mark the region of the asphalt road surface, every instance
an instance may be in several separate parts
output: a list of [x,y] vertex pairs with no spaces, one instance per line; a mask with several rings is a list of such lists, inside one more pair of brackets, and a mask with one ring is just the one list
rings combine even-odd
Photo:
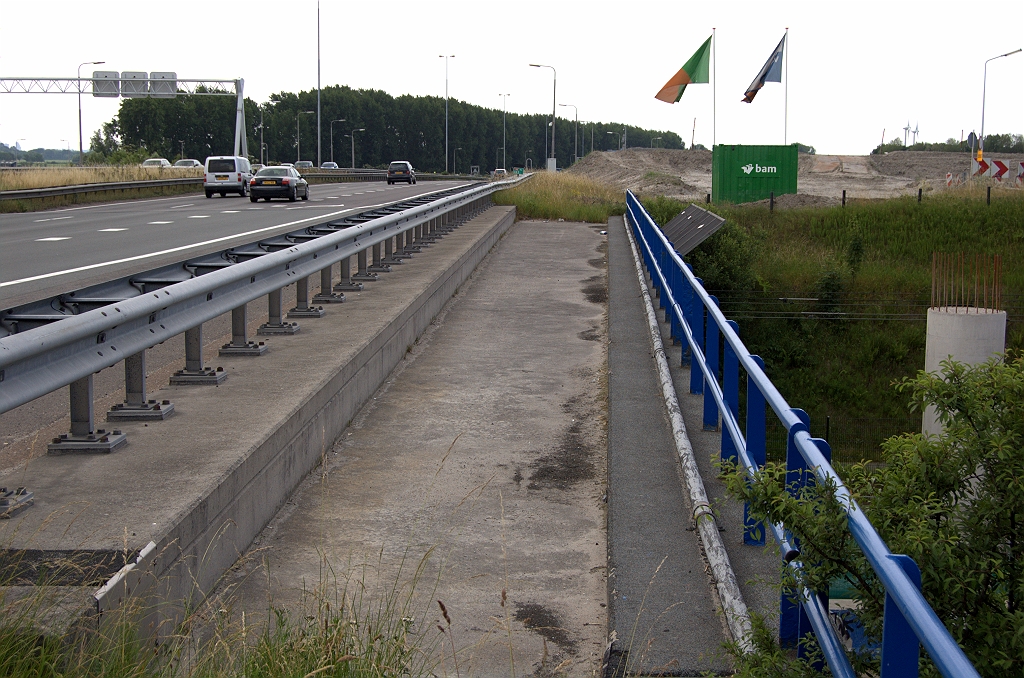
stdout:
[[329,184],[310,186],[310,200],[297,202],[279,201],[253,203],[239,196],[205,198],[202,194],[89,205],[39,212],[0,215],[0,309],[10,307],[227,248],[375,206],[464,185],[458,181],[439,181],[415,185],[388,185],[383,182]]

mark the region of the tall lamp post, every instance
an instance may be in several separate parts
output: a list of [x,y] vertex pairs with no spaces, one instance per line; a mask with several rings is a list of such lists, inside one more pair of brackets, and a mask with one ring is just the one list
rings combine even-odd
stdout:
[[616,150],[620,150],[619,148],[621,141],[621,135],[617,132],[612,131],[608,131],[607,134],[611,135],[613,134],[617,136],[617,141]]
[[84,62],[78,66],[78,112],[79,126],[80,148],[80,166],[84,164],[84,148],[82,126],[81,90],[82,89],[80,68],[85,65],[100,65],[105,63],[105,61],[93,61],[91,62]]
[[655,137],[657,138],[652,138],[651,143],[651,148],[653,148],[654,141],[661,140],[662,140],[662,137]]
[[456,57],[454,55],[439,55],[439,58],[445,58],[445,81],[446,85],[445,90],[445,173],[448,174],[448,92],[448,59]]
[[553,66],[540,64],[528,64],[532,67],[545,68],[550,68],[553,72],[553,107],[552,122],[551,147],[549,164],[554,165],[554,169],[557,169],[557,164],[555,146],[555,127],[557,100],[556,96],[557,88],[557,75],[556,70]]
[[578,159],[578,110],[576,106],[571,104],[559,104],[559,106],[568,107],[574,108],[575,119],[574,136],[574,164]]
[[352,169],[355,170],[355,163],[354,140],[354,136],[356,132],[360,132],[365,131],[365,128],[360,128],[356,129],[353,129],[350,136],[351,140],[351,154]]
[[314,111],[299,111],[296,115],[296,128],[297,150],[297,161],[301,160],[301,156],[300,149],[301,151],[300,140],[300,127],[299,123],[302,114],[314,114]]
[[331,155],[331,162],[333,162],[333,148],[334,150],[333,143],[333,124],[337,122],[345,122],[345,119],[339,119],[330,121],[330,133]]
[[503,97],[503,135],[502,158],[502,165],[503,169],[507,170],[506,153],[506,118],[507,108],[506,104],[507,98],[511,94],[498,94]]
[[463,149],[460,147],[458,147],[453,150],[453,157],[452,170],[454,174],[457,174],[457,151]]
[[989,61],[1019,53],[1023,50],[1019,47],[1018,49],[986,60],[984,65],[983,86],[983,102],[982,111],[981,132],[979,140],[979,144],[977,154],[977,160],[980,161],[983,156],[984,130],[985,102],[987,79],[987,65]]

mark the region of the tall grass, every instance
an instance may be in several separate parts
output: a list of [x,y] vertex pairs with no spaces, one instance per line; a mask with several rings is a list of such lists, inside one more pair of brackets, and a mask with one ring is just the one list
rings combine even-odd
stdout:
[[146,678],[282,678],[296,676],[431,676],[442,659],[442,637],[431,622],[434,589],[416,592],[431,554],[430,550],[418,563],[409,581],[403,581],[401,571],[389,585],[377,578],[382,566],[354,568],[339,578],[323,558],[321,581],[312,589],[304,590],[293,613],[271,605],[257,615],[234,609],[242,604],[229,593],[195,606],[173,632],[157,638],[144,622],[154,617],[155,607],[130,597],[124,606],[101,617],[81,614],[84,595],[92,588],[48,585],[52,577],[34,587],[0,587],[4,594],[0,609],[0,676],[39,677],[80,676]]
[[142,168],[136,165],[117,166],[32,168],[18,169],[0,169],[0,191],[20,190],[99,183],[194,177],[203,177],[202,170],[181,168],[162,169],[156,168]]
[[609,216],[625,214],[625,195],[619,190],[586,177],[565,173],[537,172],[528,180],[511,189],[498,192],[494,197],[495,204],[516,205],[518,217],[528,219],[559,219],[591,223],[606,223]]

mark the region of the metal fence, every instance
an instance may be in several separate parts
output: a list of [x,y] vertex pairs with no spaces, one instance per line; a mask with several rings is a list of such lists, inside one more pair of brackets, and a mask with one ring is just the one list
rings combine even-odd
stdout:
[[[294,324],[284,321],[284,317],[320,317],[325,312],[308,304],[344,301],[342,290],[361,289],[360,275],[375,276],[374,268],[419,251],[489,204],[490,194],[520,180],[513,180],[474,187],[459,193],[421,199],[417,204],[327,220],[296,232],[273,237],[219,253],[198,258],[63,297],[58,311],[32,309],[0,313],[5,336],[0,336],[0,414],[64,386],[70,386],[71,432],[50,444],[50,451],[112,451],[126,442],[121,432],[96,429],[93,408],[93,374],[124,361],[127,400],[123,409],[109,420],[161,418],[167,408],[146,398],[145,350],[178,335],[185,334],[185,368],[172,378],[172,383],[217,383],[225,376],[203,365],[202,324],[228,312],[232,313],[232,342],[221,350],[222,354],[255,355],[266,348],[249,340],[247,329],[247,303],[265,295],[268,301],[268,320],[259,334],[294,333]],[[296,284],[297,307],[284,316],[282,306],[282,288]],[[309,277],[319,273],[321,294],[309,299]],[[358,271],[353,274],[350,259],[357,257]],[[334,285],[340,261],[341,282]]]
[[[726,319],[713,296],[708,294],[688,264],[679,256],[635,196],[627,191],[627,219],[634,233],[671,328],[672,337],[682,339],[690,354],[690,392],[704,395],[703,425],[711,430],[721,425],[723,459],[737,460],[751,476],[765,463],[767,447],[766,404],[786,432],[787,482],[795,492],[808,482],[830,483],[840,506],[846,507],[848,528],[886,590],[881,651],[881,678],[918,676],[919,652],[922,644],[941,673],[948,678],[979,675],[920,592],[920,570],[911,558],[890,551],[832,467],[830,445],[824,439],[811,437],[809,416],[801,409],[791,408],[764,372],[763,360],[750,353],[739,339],[737,323]],[[792,646],[809,633],[815,635],[831,674],[846,678],[856,677],[842,642],[828,619],[828,591],[814,591],[804,588],[797,592],[798,603],[783,595],[780,612],[780,642]],[[798,547],[783,524],[767,525],[779,544],[785,567],[802,572]],[[744,541],[749,544],[764,544],[764,526],[748,521],[744,526]],[[746,375],[746,421],[739,422],[740,373]],[[723,359],[719,370],[719,337],[724,339]]]

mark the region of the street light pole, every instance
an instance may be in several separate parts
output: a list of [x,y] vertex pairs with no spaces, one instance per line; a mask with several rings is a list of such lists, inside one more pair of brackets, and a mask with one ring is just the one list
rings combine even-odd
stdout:
[[985,103],[987,80],[987,65],[989,61],[1008,56],[1021,52],[1021,48],[986,60],[984,65],[983,88],[983,102],[982,111],[981,132],[977,154],[977,160],[980,161],[983,156],[984,128]]
[[498,94],[503,97],[503,135],[502,158],[502,165],[503,169],[507,170],[506,153],[506,122],[507,104],[506,106],[507,97],[511,94]]
[[446,84],[445,93],[445,173],[448,174],[448,128],[449,130],[448,121],[448,59],[456,57],[454,55],[439,55],[439,58],[445,58],[445,80]]
[[607,134],[611,135],[613,134],[617,136],[617,143],[616,150],[622,150],[620,149],[621,141],[621,135],[617,132],[612,131],[608,131]]
[[297,132],[296,136],[297,140],[297,161],[301,160],[300,147],[300,128],[299,123],[301,114],[313,114],[315,111],[299,111],[296,115],[296,128]]
[[322,164],[321,147],[321,141],[322,137],[321,130],[321,82],[320,78],[321,72],[320,41],[320,4],[318,0],[317,5],[317,108],[316,112],[317,118],[317,169]]
[[355,170],[355,164],[354,141],[354,134],[357,132],[365,131],[365,128],[360,128],[358,129],[353,129],[350,136],[351,140],[352,165],[352,169]]
[[559,104],[560,106],[567,107],[573,107],[575,115],[574,140],[574,158],[573,162],[575,163],[578,159],[578,110],[576,106],[571,104]]
[[654,141],[660,140],[663,138],[661,137],[655,137],[657,138],[652,138],[651,143],[651,148],[653,148],[653,145]]
[[528,64],[532,67],[549,68],[553,71],[553,108],[552,123],[551,146],[550,158],[555,160],[554,165],[557,170],[557,155],[555,149],[555,138],[557,98],[556,96],[557,88],[557,74],[556,70],[553,66],[540,64]]
[[337,122],[345,122],[345,119],[338,119],[330,121],[330,133],[331,155],[331,162],[333,162],[333,124]]
[[81,89],[82,91],[81,74],[81,67],[85,65],[100,65],[106,63],[103,61],[93,61],[91,62],[84,62],[78,66],[78,81],[77,85],[78,93],[78,116],[79,126],[80,148],[80,166],[84,165],[84,148],[82,126]]
[[463,150],[459,147],[453,150],[453,165],[452,170],[454,174],[457,174],[457,150]]

